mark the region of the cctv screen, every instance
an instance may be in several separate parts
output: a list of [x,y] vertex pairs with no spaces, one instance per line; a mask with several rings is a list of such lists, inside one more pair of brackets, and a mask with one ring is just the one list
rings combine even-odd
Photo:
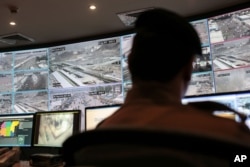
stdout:
[[0,115],[0,147],[28,147],[32,145],[33,126],[34,128],[33,121],[34,115],[30,113],[31,114],[14,114]]
[[[60,45],[51,45],[47,47],[8,51],[0,53],[0,114],[31,113],[41,111],[56,111],[79,110],[83,113],[87,107],[122,104],[128,92],[132,86],[132,82],[130,73],[128,69],[128,56],[130,53],[135,33],[131,32],[109,36],[103,36],[85,39],[79,42],[73,42]],[[248,5],[237,9],[231,9],[226,12],[222,11],[202,17],[198,19],[190,19],[190,23],[197,31],[201,40],[202,55],[197,55],[193,63],[193,70],[191,79],[185,97],[199,96],[200,97],[221,94],[236,94],[246,92],[250,90],[250,9]],[[84,114],[80,114],[82,122],[81,129],[85,129]],[[247,99],[247,97],[238,98],[238,94],[236,99]]]
[[74,110],[70,111],[56,111],[42,112],[38,112],[35,114],[35,118],[34,139],[33,144],[34,146],[47,147],[61,147],[63,142],[70,136],[79,132],[80,132],[80,110]]
[[100,122],[114,113],[120,108],[120,105],[112,105],[110,106],[103,106],[89,107],[85,108],[85,129],[87,130],[91,130],[96,128],[96,127]]

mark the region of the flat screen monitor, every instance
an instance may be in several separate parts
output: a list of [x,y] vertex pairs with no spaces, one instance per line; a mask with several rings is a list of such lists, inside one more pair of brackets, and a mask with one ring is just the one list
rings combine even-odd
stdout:
[[121,105],[117,104],[115,105],[108,105],[102,106],[90,107],[86,107],[85,110],[85,131],[95,129],[98,124],[99,123],[103,120],[111,115],[119,109]]
[[37,112],[35,115],[35,124],[33,142],[33,146],[42,147],[61,147],[63,142],[70,136],[72,135],[80,132],[80,119],[81,111],[79,110],[68,110],[66,111],[55,111],[41,112]]
[[182,99],[182,103],[185,104],[194,102],[198,102],[209,101],[218,102],[223,104],[246,115],[250,115],[250,93],[244,92],[246,93],[237,93],[221,94],[217,94],[204,96],[200,96],[186,97]]
[[8,114],[0,115],[0,147],[28,147],[32,146],[32,139],[33,127],[34,114],[30,113],[26,114]]
[[249,81],[250,75],[249,76],[250,66],[249,60],[250,56],[249,54],[250,30],[249,22],[250,20],[250,7],[236,10],[232,10],[227,12],[221,12],[221,14],[214,15],[210,17],[203,17],[203,19],[198,20],[194,20],[190,22],[197,31],[200,37],[202,46],[202,55],[196,56],[193,65],[193,72],[189,86],[186,95],[187,96],[210,94],[216,94],[234,92],[246,91],[250,89]]
[[[238,93],[222,94],[202,96],[200,96],[186,97],[182,99],[182,103],[185,104],[198,102],[211,101],[220,103],[225,105],[237,111],[242,114],[246,115],[247,117],[247,121],[246,119],[245,123],[249,128],[250,130],[250,93],[244,92],[246,93]],[[214,114],[220,116],[224,116],[228,118],[232,118],[235,119],[235,121],[240,121],[238,117],[237,116],[233,117],[232,117],[232,113],[229,111],[214,111]]]

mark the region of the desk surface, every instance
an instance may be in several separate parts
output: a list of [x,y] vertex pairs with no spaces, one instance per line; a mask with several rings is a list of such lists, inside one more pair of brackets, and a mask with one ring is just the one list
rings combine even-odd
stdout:
[[[23,150],[24,151],[20,151],[20,149],[7,149],[6,151],[1,154],[0,155],[0,167],[3,166],[21,167],[30,167],[30,160],[29,162],[30,155],[43,154],[48,155],[46,154],[50,155],[50,154],[46,153],[39,153],[34,154],[34,153],[29,154],[29,151],[28,154]],[[21,158],[21,156],[23,153],[26,154],[26,158]],[[61,165],[63,166],[63,162],[61,162],[63,160],[59,159],[61,160],[59,165]],[[51,153],[51,155],[57,155],[59,154],[53,154]],[[43,160],[42,162],[44,162]],[[13,164],[15,165],[12,165]]]
[[[29,161],[20,161],[16,163],[11,167],[33,167],[31,166],[30,165]],[[60,166],[57,167],[63,167],[64,165]]]
[[30,167],[29,161],[20,161],[16,163],[11,167]]

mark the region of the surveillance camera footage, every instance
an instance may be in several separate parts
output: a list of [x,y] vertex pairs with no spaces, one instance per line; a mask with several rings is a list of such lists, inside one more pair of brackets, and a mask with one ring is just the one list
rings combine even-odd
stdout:
[[[32,113],[40,111],[70,110],[77,109],[82,110],[82,119],[85,117],[83,112],[86,107],[117,104],[122,104],[126,96],[132,85],[131,75],[128,68],[128,56],[130,53],[134,37],[137,33],[127,33],[125,34],[89,39],[85,41],[47,47],[4,52],[0,53],[0,114]],[[250,115],[248,103],[248,98],[250,87],[250,7],[244,8],[221,14],[195,20],[190,20],[190,24],[195,28],[201,40],[202,55],[196,55],[193,64],[192,76],[185,97],[202,96],[225,94],[233,94],[237,93],[237,102],[225,101],[222,103],[229,103],[237,109]],[[172,62],[166,62],[166,66],[170,66]],[[84,129],[83,121],[80,128]]]

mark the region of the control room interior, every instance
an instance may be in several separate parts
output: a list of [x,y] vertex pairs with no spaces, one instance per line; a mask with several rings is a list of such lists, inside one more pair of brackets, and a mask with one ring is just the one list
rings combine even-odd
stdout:
[[[111,114],[114,110],[109,110],[106,114],[94,115],[98,113],[98,106],[106,109],[107,105],[112,105],[116,109],[122,104],[127,92],[131,86],[126,61],[126,57],[130,50],[126,48],[126,36],[130,45],[134,34],[133,24],[137,16],[143,11],[157,7],[165,8],[175,12],[185,17],[195,24],[199,21],[209,18],[209,31],[215,36],[206,43],[218,43],[223,38],[234,38],[230,36],[244,37],[241,43],[247,43],[246,39],[250,36],[250,5],[249,0],[176,0],[172,1],[160,0],[78,0],[71,1],[65,0],[44,0],[40,1],[28,0],[23,1],[17,0],[0,0],[0,7],[0,101],[0,135],[6,134],[1,129],[7,117],[14,115],[21,117],[25,114],[34,113],[34,121],[41,113],[53,111],[57,112],[64,111],[80,112],[79,122],[73,126],[73,122],[78,120],[78,116],[60,116],[55,117],[45,116],[38,120],[32,122],[34,126],[43,123],[44,128],[39,140],[47,141],[46,131],[50,131],[60,142],[77,130],[74,126],[79,126],[79,132],[86,130],[86,109],[93,111],[91,118],[91,128],[104,118]],[[211,51],[209,46],[202,46],[203,58],[194,60],[194,74],[185,98],[183,99],[183,103],[193,102],[211,99],[239,110],[250,117],[250,94],[246,91],[250,90],[250,76],[245,79],[243,85],[234,82],[232,77],[228,79],[229,87],[222,87],[223,83],[218,76],[226,76],[222,69],[235,69],[249,66],[248,62],[241,59],[239,50],[235,49],[237,57],[228,57],[224,58],[218,56],[211,60],[210,55]],[[33,144],[36,139],[32,136],[30,145],[20,146],[6,146],[7,148],[21,151],[14,159],[29,161],[30,155],[38,153],[60,154],[61,148],[55,139],[51,145],[44,146]],[[220,17],[224,14],[247,9],[246,13],[242,12],[238,15],[248,16],[237,33],[225,37],[216,22],[216,16]],[[101,54],[108,57],[100,61],[98,57],[91,60],[87,56],[99,53],[100,45],[108,44],[112,50],[104,50]],[[213,67],[218,84],[211,89],[210,76],[203,73],[212,70],[212,63],[217,65]],[[229,112],[215,112],[220,116],[238,120],[237,116]],[[121,56],[116,43],[122,37],[124,46]],[[242,79],[239,70],[230,73],[238,79]],[[85,72],[84,74],[72,68],[73,61],[77,68]],[[34,134],[38,127],[32,127],[32,134]],[[78,56],[85,51],[86,58]],[[234,47],[237,43],[226,43]],[[248,50],[243,45],[241,50]],[[65,56],[70,53],[70,60]],[[5,147],[0,142],[0,149]],[[25,125],[17,123],[15,126]],[[234,16],[241,19],[243,16]],[[112,57],[106,55],[111,53]],[[86,47],[82,50],[78,48]],[[1,118],[1,114],[6,116]],[[23,137],[19,137],[20,142]],[[248,124],[250,129],[250,120]],[[120,64],[124,63],[124,67]]]

